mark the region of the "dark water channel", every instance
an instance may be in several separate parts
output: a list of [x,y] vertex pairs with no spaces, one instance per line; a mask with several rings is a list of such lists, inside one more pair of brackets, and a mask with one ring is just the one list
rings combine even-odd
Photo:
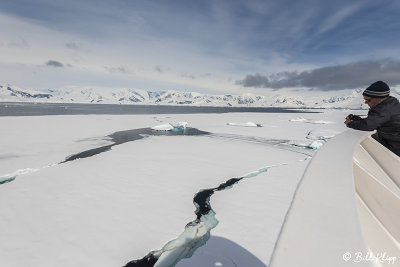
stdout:
[[33,116],[56,115],[77,115],[100,114],[110,115],[133,114],[188,114],[211,113],[251,112],[262,113],[302,113],[300,112],[313,113],[309,111],[298,109],[290,109],[270,107],[220,107],[194,106],[154,105],[129,105],[107,104],[90,104],[68,103],[28,103],[6,102],[0,102],[0,116]]
[[62,163],[75,160],[77,159],[90,157],[110,150],[114,146],[133,141],[142,139],[151,136],[190,136],[209,135],[209,132],[203,131],[193,128],[188,127],[181,131],[160,131],[154,130],[150,128],[144,128],[128,130],[116,132],[108,136],[113,143],[108,145],[84,151],[67,157]]

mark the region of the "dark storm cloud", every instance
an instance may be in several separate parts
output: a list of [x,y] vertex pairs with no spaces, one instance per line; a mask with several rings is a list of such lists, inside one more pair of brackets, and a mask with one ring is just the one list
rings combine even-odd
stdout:
[[50,60],[45,63],[46,66],[55,67],[60,67],[60,68],[64,67],[64,64],[58,61],[52,60]]
[[386,81],[391,86],[400,84],[400,61],[392,59],[383,59],[385,60],[370,61],[349,63],[344,65],[331,66],[323,67],[307,71],[299,72],[280,72],[276,74],[269,75],[253,74],[249,74],[242,80],[235,82],[245,87],[268,88],[274,89],[304,87],[326,91],[330,90],[351,89],[365,87],[378,80]]

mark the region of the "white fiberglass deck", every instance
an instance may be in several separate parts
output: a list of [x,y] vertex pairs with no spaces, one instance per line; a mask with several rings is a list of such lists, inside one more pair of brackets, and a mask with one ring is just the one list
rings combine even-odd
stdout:
[[[300,183],[291,207],[288,213],[274,252],[271,260],[270,267],[283,267],[296,266],[300,267],[377,266],[400,266],[400,158],[381,145],[371,137],[371,133],[349,130],[329,141],[316,155],[310,163]],[[372,260],[371,252],[381,258]]]

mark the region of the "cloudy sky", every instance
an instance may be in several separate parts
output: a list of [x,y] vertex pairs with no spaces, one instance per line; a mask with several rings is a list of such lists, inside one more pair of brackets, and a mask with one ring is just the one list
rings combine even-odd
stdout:
[[178,0],[5,0],[0,2],[0,83],[35,89],[45,89],[75,86],[86,87],[135,88],[153,90],[169,89],[213,93],[260,93],[285,88],[327,90],[362,88],[377,80],[387,81],[391,87],[400,85],[400,1],[395,0]]

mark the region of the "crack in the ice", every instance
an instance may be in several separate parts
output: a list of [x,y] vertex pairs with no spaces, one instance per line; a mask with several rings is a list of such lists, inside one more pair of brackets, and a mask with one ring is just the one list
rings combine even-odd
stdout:
[[16,175],[14,176],[9,177],[5,176],[0,178],[0,184],[4,184],[10,182],[12,182],[17,177]]
[[260,137],[250,136],[231,134],[211,134],[210,137],[215,138],[225,139],[237,141],[243,141],[253,143],[260,144],[285,150],[301,154],[308,156],[312,156],[317,149],[309,145],[302,145],[294,144],[292,140],[282,139],[271,139]]
[[[271,168],[287,165],[290,163],[281,163],[283,164],[269,166],[265,167],[241,177],[236,178],[232,178],[216,187],[207,189],[201,190],[194,196],[193,201],[196,208],[195,215],[196,215],[196,219],[188,223],[185,227],[184,231],[177,238],[170,241],[163,247],[159,250],[151,252],[141,259],[128,262],[124,267],[150,267],[154,266],[163,267],[175,266],[179,261],[185,258],[190,258],[196,249],[204,245],[210,237],[210,231],[218,225],[218,221],[215,216],[216,214],[211,207],[210,200],[211,197],[215,192],[229,189],[239,182],[243,179],[255,177],[269,170]],[[298,162],[307,160],[311,157],[307,157],[307,158],[297,161]]]
[[[65,160],[58,163],[60,164],[79,159],[86,158],[111,150],[113,146],[119,145],[124,143],[142,139],[151,136],[176,136],[180,135],[195,136],[201,135],[213,138],[218,138],[256,143],[291,151],[295,153],[300,153],[308,156],[312,156],[313,148],[308,146],[301,146],[294,144],[290,144],[291,140],[271,139],[230,134],[215,134],[188,127],[181,131],[157,131],[150,128],[145,128],[128,130],[116,132],[105,137],[112,142],[111,144],[91,149],[66,157]],[[17,176],[24,174],[30,173],[32,172],[25,172],[30,168],[18,170],[13,173],[0,176],[0,184],[4,184],[15,180]],[[56,165],[57,164],[52,164],[38,169],[34,169],[35,171]],[[304,151],[311,151],[311,153]]]
[[[2,184],[14,181],[15,180],[17,176],[25,174],[32,173],[39,171],[41,169],[37,169],[27,168],[25,169],[21,169],[16,171],[12,173],[7,174],[0,177],[0,184]],[[49,166],[46,166],[42,168],[45,168]]]
[[[105,152],[110,151],[113,146],[119,145],[124,143],[142,139],[151,136],[197,136],[201,135],[206,136],[211,134],[208,132],[199,130],[195,128],[187,127],[185,129],[177,131],[157,131],[150,128],[133,129],[131,130],[119,131],[105,137],[112,142],[111,144],[91,149],[75,154],[66,157],[64,161],[57,163],[61,164],[79,159],[86,158]],[[41,168],[35,169],[27,168],[18,170],[10,174],[7,174],[0,176],[0,184],[11,182],[15,180],[17,176],[24,174],[31,173],[49,167],[56,165],[57,164],[51,164]]]

